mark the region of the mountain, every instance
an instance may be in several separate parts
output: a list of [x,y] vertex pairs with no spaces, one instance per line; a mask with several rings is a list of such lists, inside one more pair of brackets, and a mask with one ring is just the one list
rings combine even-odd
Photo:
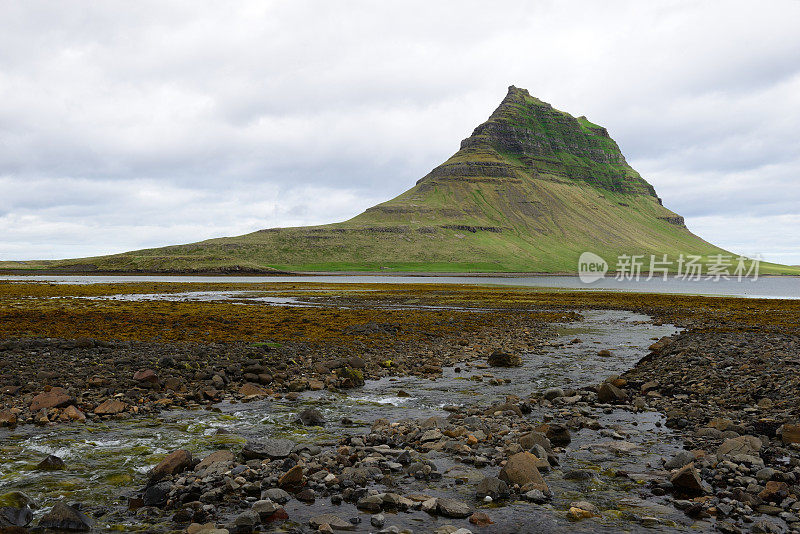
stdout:
[[667,255],[674,260],[681,254],[708,256],[728,253],[695,236],[685,227],[684,218],[663,206],[653,187],[631,168],[607,130],[582,116],[577,118],[531,96],[527,91],[513,86],[487,121],[477,127],[454,155],[419,180],[413,188],[344,222],[320,226],[264,229],[247,235],[137,251],[102,257],[52,262],[47,267],[91,271],[260,271],[272,269],[298,271],[343,271],[376,270],[446,272],[576,272],[579,255],[586,250],[598,253],[613,267],[619,254]]

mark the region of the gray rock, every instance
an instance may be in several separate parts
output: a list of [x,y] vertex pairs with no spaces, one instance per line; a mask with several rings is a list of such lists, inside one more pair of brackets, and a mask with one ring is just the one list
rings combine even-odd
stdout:
[[472,512],[471,507],[465,503],[454,499],[444,498],[437,498],[437,509],[440,514],[446,517],[455,518],[464,518],[469,516]]
[[262,491],[261,498],[272,501],[279,504],[284,504],[288,502],[291,498],[290,494],[283,490],[279,488],[273,488]]
[[375,527],[377,528],[381,528],[384,526],[385,522],[385,518],[383,514],[375,514],[377,515],[373,515],[370,519],[370,524]]
[[541,490],[535,489],[529,491],[524,494],[524,498],[529,501],[539,504],[543,504],[549,500],[549,499]]
[[552,387],[547,389],[543,392],[543,397],[548,400],[552,400],[559,397],[564,397],[565,393],[563,389],[556,387]]
[[252,505],[252,510],[257,513],[262,520],[270,516],[277,511],[280,507],[276,503],[266,499],[257,501]]
[[304,410],[299,414],[296,421],[305,426],[324,426],[326,421],[322,413],[316,408],[311,407]]
[[58,501],[39,521],[39,527],[48,529],[72,531],[90,531],[94,522],[85,515],[76,509],[60,501]]
[[247,530],[252,531],[254,527],[260,523],[260,519],[259,514],[252,510],[248,510],[241,513],[236,517],[234,524],[241,530]]
[[0,507],[0,527],[25,527],[29,525],[33,518],[32,510],[28,506],[20,507],[4,506],[6,507]]
[[291,454],[297,443],[287,439],[270,439],[266,441],[258,441],[248,440],[242,450],[242,454],[245,459],[282,459],[287,457]]
[[728,456],[740,455],[753,456],[758,457],[762,444],[761,440],[754,436],[749,436],[745,435],[726,440],[719,448],[717,452],[717,457],[721,460]]
[[678,453],[672,458],[665,463],[665,468],[669,470],[677,469],[685,466],[694,461],[695,459],[694,455],[689,451],[683,450]]
[[476,497],[478,500],[482,500],[487,496],[491,497],[494,500],[503,499],[509,497],[509,491],[508,484],[504,481],[496,477],[488,476],[479,482],[476,488]]

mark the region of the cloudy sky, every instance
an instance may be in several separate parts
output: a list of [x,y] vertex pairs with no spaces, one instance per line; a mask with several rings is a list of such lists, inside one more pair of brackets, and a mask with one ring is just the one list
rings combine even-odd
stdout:
[[686,217],[689,228],[726,249],[786,263],[800,263],[800,1],[531,2],[405,1],[103,2],[0,1],[0,260],[77,257],[240,234],[266,227],[314,224],[343,220],[376,203],[399,194],[458,149],[459,142],[495,108],[513,83],[557,107],[606,126],[634,167],[655,186],[665,205]]

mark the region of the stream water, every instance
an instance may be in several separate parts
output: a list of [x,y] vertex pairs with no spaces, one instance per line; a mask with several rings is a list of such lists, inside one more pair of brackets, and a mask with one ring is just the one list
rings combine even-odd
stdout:
[[[457,404],[486,406],[511,394],[522,396],[553,386],[574,388],[591,384],[632,367],[654,339],[677,332],[673,325],[654,326],[647,316],[621,311],[584,311],[584,321],[560,325],[559,337],[538,353],[523,356],[524,366],[512,369],[486,368],[478,363],[445,369],[442,377],[435,380],[412,377],[379,379],[345,393],[306,391],[296,400],[265,400],[246,403],[220,403],[211,410],[200,409],[163,412],[159,416],[110,422],[40,428],[31,426],[0,430],[0,493],[20,490],[38,502],[37,517],[59,497],[82,503],[89,512],[107,511],[98,527],[108,530],[137,530],[139,521],[126,511],[127,495],[144,484],[146,472],[171,450],[184,447],[199,457],[224,447],[237,451],[248,437],[279,436],[332,447],[342,435],[364,434],[375,419],[426,418],[435,415],[446,416],[443,406]],[[614,532],[650,528],[666,531],[689,530],[692,521],[656,498],[639,499],[636,489],[645,483],[662,459],[671,457],[682,447],[678,439],[662,424],[662,416],[653,410],[636,413],[608,408],[592,412],[606,428],[602,431],[582,430],[573,434],[573,440],[561,457],[561,466],[545,476],[555,495],[552,505],[540,506],[522,502],[486,510],[495,522],[479,532],[506,532],[509,524],[526,524],[526,528],[569,532],[583,530]],[[474,502],[474,485],[483,475],[497,475],[498,467],[477,468],[454,462],[449,456],[432,454],[430,458],[444,475],[437,487],[425,487],[422,482],[402,482],[402,493],[424,492]],[[327,499],[308,505],[292,500],[285,507],[292,521],[275,528],[289,529],[305,524],[310,516],[331,510]],[[571,500],[590,500],[606,511],[602,518],[573,525],[562,518]],[[386,522],[425,533],[449,521],[421,513],[388,515]],[[310,404],[321,410],[329,423],[324,427],[299,427],[292,422],[297,413]],[[62,457],[67,466],[63,471],[41,472],[34,466],[49,453]],[[586,481],[565,480],[562,473],[577,468],[592,470],[596,476]],[[369,531],[369,517],[345,503],[334,510],[342,517],[364,516],[363,529]],[[527,417],[533,423],[543,422],[544,413],[535,407]],[[488,385],[491,377],[512,379],[510,384]],[[597,357],[598,348],[611,349],[612,357]],[[614,476],[619,470],[629,473],[627,479]]]

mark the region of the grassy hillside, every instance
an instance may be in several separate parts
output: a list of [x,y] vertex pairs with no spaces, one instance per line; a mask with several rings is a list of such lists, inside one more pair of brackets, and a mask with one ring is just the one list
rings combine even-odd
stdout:
[[[628,163],[605,129],[582,117],[576,118],[530,96],[527,91],[513,87],[496,111],[461,144],[461,149],[404,193],[345,222],[315,227],[268,229],[240,236],[94,258],[48,262],[47,267],[112,271],[256,271],[268,269],[299,271],[368,271],[379,270],[445,272],[576,272],[579,254],[592,251],[607,260],[613,270],[618,255],[667,255],[676,261],[680,254],[707,256],[727,253],[692,234],[684,225],[683,218],[664,207],[652,187]],[[763,264],[762,273],[800,274],[797,268]]]

